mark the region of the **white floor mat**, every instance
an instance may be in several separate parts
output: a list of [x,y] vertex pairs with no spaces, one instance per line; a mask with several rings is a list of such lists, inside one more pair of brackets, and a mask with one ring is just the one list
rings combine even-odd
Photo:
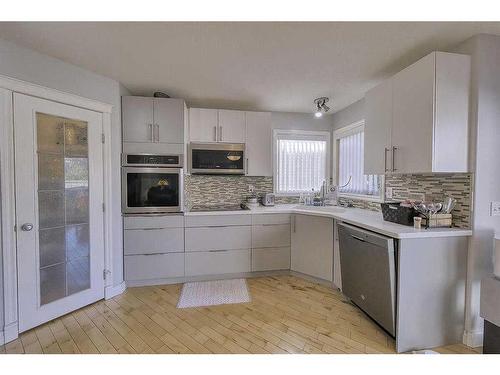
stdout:
[[226,304],[247,303],[251,300],[247,284],[245,279],[232,279],[228,280],[220,280],[201,282],[190,282],[184,284],[181,293],[177,307],[182,308],[209,306]]

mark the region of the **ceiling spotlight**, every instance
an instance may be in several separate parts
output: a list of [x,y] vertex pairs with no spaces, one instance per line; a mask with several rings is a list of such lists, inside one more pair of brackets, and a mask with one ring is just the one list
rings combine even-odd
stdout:
[[320,118],[325,113],[329,111],[331,109],[325,104],[330,100],[328,99],[330,98],[326,97],[315,98],[314,102],[316,109],[314,114],[316,118]]

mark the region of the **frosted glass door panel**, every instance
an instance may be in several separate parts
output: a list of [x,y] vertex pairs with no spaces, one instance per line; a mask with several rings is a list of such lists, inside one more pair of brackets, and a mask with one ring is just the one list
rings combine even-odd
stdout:
[[39,231],[38,236],[39,251],[40,306],[90,288],[89,219],[89,174],[87,122],[69,119],[41,113],[37,113],[38,197]]

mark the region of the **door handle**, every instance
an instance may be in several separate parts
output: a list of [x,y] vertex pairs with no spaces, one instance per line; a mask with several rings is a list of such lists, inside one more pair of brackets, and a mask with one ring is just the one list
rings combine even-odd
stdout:
[[399,148],[394,146],[392,148],[392,172],[397,171],[397,168],[395,168],[395,151]]
[[214,126],[214,141],[215,141],[219,140],[217,138],[217,126]]
[[21,226],[21,230],[24,231],[31,231],[33,228],[34,227],[32,223],[25,223]]
[[246,172],[247,176],[249,172],[249,160],[250,159],[246,158]]

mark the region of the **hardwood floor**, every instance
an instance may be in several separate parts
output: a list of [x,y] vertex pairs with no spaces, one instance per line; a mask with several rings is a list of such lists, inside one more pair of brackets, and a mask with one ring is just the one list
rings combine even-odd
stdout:
[[[180,284],[149,287],[130,288],[124,293],[110,300],[98,302],[21,334],[17,340],[0,347],[0,353],[259,353],[394,353],[395,342],[356,307],[344,302],[341,294],[327,287],[293,276],[278,276],[248,279],[252,303],[185,309],[177,309],[176,306],[181,288]],[[433,349],[441,353],[479,353],[463,345],[459,344]]]

